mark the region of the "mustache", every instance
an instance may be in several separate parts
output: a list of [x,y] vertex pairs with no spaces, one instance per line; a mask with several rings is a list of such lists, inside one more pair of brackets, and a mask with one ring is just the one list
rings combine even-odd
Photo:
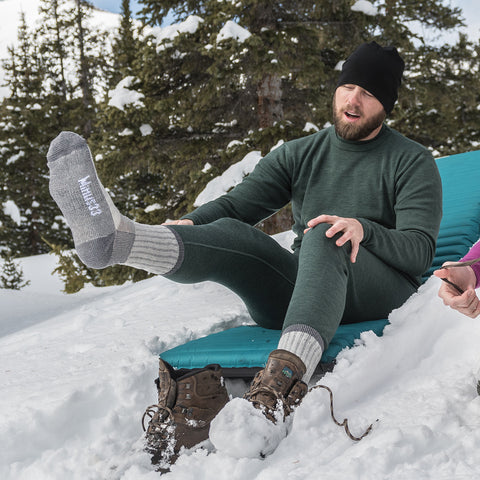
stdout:
[[343,111],[348,111],[346,112],[352,113],[357,115],[361,115],[363,113],[361,108],[352,106],[350,103],[347,103],[343,109]]

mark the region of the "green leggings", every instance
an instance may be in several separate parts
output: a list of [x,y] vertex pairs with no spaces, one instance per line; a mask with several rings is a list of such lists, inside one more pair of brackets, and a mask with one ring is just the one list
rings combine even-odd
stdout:
[[183,243],[184,257],[179,269],[165,277],[180,283],[195,283],[208,280],[222,284],[237,294],[244,302],[252,318],[258,325],[272,329],[284,329],[292,325],[304,324],[313,328],[321,335],[326,348],[340,323],[350,323],[385,318],[395,308],[399,307],[417,288],[406,276],[383,262],[365,248],[361,247],[355,264],[350,263],[350,246],[337,247],[334,240],[324,236],[330,225],[318,225],[305,235],[299,252],[293,253],[285,249],[269,236],[245,223],[229,218],[223,218],[209,224],[192,226],[182,225],[169,225]]

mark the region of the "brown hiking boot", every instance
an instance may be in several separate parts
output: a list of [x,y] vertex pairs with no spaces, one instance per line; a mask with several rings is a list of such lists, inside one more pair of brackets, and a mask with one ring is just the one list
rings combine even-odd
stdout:
[[285,350],[275,350],[270,354],[265,368],[257,373],[251,385],[249,390],[245,393],[244,398],[251,402],[255,407],[263,411],[266,417],[275,424],[280,410],[283,421],[292,412],[294,407],[300,404],[302,399],[308,391],[308,387],[301,379],[305,373],[306,368],[302,360],[294,354]]
[[221,376],[221,370],[219,365],[209,365],[201,369],[184,369],[176,370],[160,358],[159,377],[156,381],[158,392],[158,404],[148,407],[142,420],[144,430],[145,417],[151,417],[146,432],[146,451],[152,455],[152,463],[164,467],[175,462],[181,447],[190,448],[207,439],[209,431],[210,423],[220,410],[227,402],[229,398]]

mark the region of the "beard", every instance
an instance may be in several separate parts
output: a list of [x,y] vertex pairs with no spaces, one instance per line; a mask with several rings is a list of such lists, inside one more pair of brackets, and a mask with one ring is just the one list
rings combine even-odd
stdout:
[[335,98],[333,100],[333,114],[335,130],[339,136],[348,141],[359,141],[366,138],[375,130],[382,125],[386,117],[386,114],[384,110],[371,117],[359,122],[351,123],[344,121],[343,116],[343,112],[338,112],[337,109]]

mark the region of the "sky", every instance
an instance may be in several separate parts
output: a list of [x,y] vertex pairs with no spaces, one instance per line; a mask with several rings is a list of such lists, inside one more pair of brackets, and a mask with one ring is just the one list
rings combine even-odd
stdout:
[[[121,0],[91,0],[92,4],[97,7],[114,13],[121,13]],[[142,7],[137,0],[130,0],[130,8],[133,13],[137,12]]]

